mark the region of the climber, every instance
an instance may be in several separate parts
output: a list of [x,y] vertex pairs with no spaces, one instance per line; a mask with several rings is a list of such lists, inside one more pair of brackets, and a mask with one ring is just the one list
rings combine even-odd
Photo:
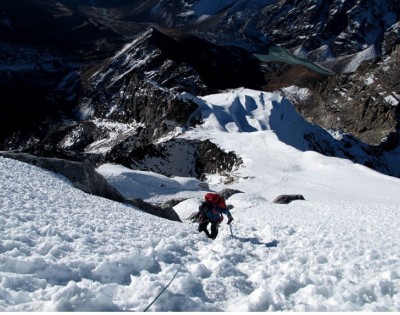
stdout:
[[[216,238],[218,234],[218,228],[220,224],[223,220],[223,214],[227,215],[228,220],[227,225],[231,224],[233,220],[232,216],[227,207],[224,199],[221,195],[214,193],[207,193],[205,196],[205,201],[203,201],[199,207],[199,211],[192,217],[192,220],[199,223],[198,229],[199,233],[204,231],[207,236],[212,239]],[[211,234],[207,228],[209,223],[211,223]]]

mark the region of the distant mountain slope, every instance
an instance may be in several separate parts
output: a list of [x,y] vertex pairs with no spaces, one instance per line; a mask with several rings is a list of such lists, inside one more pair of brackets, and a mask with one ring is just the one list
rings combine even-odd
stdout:
[[[266,51],[265,44],[269,42],[290,49],[301,49],[302,53],[312,59],[321,61],[327,58],[348,55],[361,51],[373,45],[379,54],[388,54],[399,41],[399,23],[400,11],[397,0],[384,1],[380,0],[320,1],[315,0],[297,1],[288,0],[280,1],[273,0],[207,1],[203,0],[185,1],[180,0],[168,1],[147,1],[118,2],[111,7],[99,1],[94,2],[98,7],[91,5],[82,10],[108,27],[125,34],[132,34],[133,24],[151,23],[170,28],[183,28],[187,30],[196,31],[198,35],[219,42],[228,42],[244,45],[248,48],[262,53]],[[122,25],[121,20],[131,25],[131,30],[126,26]],[[320,50],[325,46],[325,54]]]
[[22,0],[17,2],[10,0],[3,0],[0,4],[0,11],[3,17],[0,21],[3,31],[7,30],[9,40],[16,42],[34,45],[37,44],[47,47],[60,48],[68,52],[83,53],[88,57],[97,53],[105,55],[107,51],[118,45],[119,35],[111,30],[104,27],[91,20],[80,12],[80,6],[72,6],[73,1],[64,1]]
[[[284,0],[265,8],[262,13],[262,18],[259,23],[259,27],[266,33],[271,41],[291,49],[302,47],[309,58],[322,61],[324,57],[337,57],[358,52],[372,46],[381,54],[388,54],[399,41],[399,34],[398,25],[400,14],[400,8],[396,0],[383,1],[379,0],[318,1],[296,1]],[[320,56],[317,50],[326,45],[330,55]],[[391,33],[397,34],[397,38],[391,38]]]

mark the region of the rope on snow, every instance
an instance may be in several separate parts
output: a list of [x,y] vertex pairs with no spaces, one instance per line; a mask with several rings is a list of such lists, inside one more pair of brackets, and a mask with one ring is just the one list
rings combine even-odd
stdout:
[[153,304],[162,294],[169,286],[173,281],[182,267],[182,265],[180,265],[180,266],[171,280],[167,285],[155,298],[146,308],[144,311],[145,313]]

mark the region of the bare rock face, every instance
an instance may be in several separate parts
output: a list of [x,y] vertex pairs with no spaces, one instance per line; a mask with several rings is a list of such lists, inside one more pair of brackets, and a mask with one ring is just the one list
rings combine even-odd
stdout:
[[115,151],[110,152],[105,158],[109,161],[114,162],[130,168],[156,172],[169,176],[188,176],[200,178],[207,173],[218,173],[224,171],[230,171],[242,162],[233,152],[224,152],[209,140],[201,141],[197,140],[177,139],[172,139],[156,144],[152,144],[131,150]]
[[239,193],[243,193],[242,191],[234,189],[232,189],[226,188],[222,190],[217,193],[219,194],[226,200],[230,198],[232,196]]
[[293,201],[298,200],[305,200],[303,196],[301,195],[279,195],[273,202],[273,203],[280,204],[288,204]]
[[351,134],[358,138],[365,143],[374,146],[382,146],[386,149],[392,148],[398,144],[399,134],[399,119],[400,87],[400,70],[398,50],[394,50],[391,55],[383,59],[370,62],[366,61],[359,68],[357,72],[333,76],[315,88],[308,99],[298,102],[294,101],[297,108],[302,115],[314,123],[327,129]]
[[288,49],[298,50],[304,56],[310,57],[317,61],[323,61],[329,58],[350,55],[361,51],[374,45],[376,49],[384,54],[389,54],[394,45],[399,42],[398,31],[397,32],[397,39],[394,28],[399,19],[400,11],[397,0],[381,2],[365,0],[333,1],[303,1],[283,0],[267,6],[263,10],[259,19],[258,26],[268,37],[273,43],[277,43]]
[[163,218],[173,221],[182,222],[178,215],[177,214],[173,209],[172,207],[160,207],[150,204],[146,202],[141,199],[129,199],[124,202],[131,205],[132,205],[138,208],[147,213]]

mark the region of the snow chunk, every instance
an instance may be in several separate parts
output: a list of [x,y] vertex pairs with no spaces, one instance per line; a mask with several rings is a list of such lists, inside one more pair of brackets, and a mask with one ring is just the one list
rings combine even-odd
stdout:
[[385,97],[384,96],[384,101],[385,99],[386,103],[392,106],[396,106],[400,103],[399,102],[394,96],[390,95],[389,95]]
[[283,91],[285,96],[286,96],[290,99],[294,99],[297,101],[306,101],[310,95],[311,94],[309,89],[305,88],[301,88],[297,86],[292,86],[284,88],[281,90]]
[[355,72],[360,65],[363,61],[370,60],[376,58],[377,54],[373,45],[370,46],[370,47],[358,53],[353,55],[352,58],[351,62],[347,65],[343,72],[346,73],[350,73]]
[[364,80],[364,84],[368,85],[368,86],[372,84],[375,80],[374,76],[373,75],[369,77]]

